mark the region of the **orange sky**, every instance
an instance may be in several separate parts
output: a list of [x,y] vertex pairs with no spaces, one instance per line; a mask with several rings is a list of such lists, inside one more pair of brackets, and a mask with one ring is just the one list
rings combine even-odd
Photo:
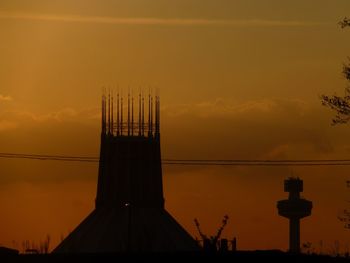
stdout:
[[[341,74],[342,65],[350,54],[349,46],[350,36],[349,30],[341,30],[336,23],[348,14],[350,4],[348,0],[327,1],[227,0],[214,1],[204,0],[163,1],[158,0],[102,1],[83,0],[41,1],[37,0],[27,1],[12,0],[0,2],[0,152],[7,152],[82,155],[98,155],[99,147],[101,86],[120,86],[126,94],[129,85],[134,92],[153,86],[159,89],[162,101],[161,116],[162,150],[163,158],[259,159],[315,159],[348,158],[350,152],[349,125],[330,127],[332,113],[320,105],[319,94],[342,94],[346,84]],[[198,236],[192,219],[198,218],[205,233],[214,235],[225,213],[230,216],[229,223],[223,234],[227,238],[238,237],[238,249],[286,249],[288,244],[288,229],[287,220],[277,216],[276,201],[287,196],[283,191],[283,180],[290,175],[300,176],[304,181],[305,197],[315,202],[312,216],[302,221],[302,242],[310,241],[318,250],[320,239],[324,244],[324,251],[330,251],[336,240],[340,241],[341,249],[347,249],[350,234],[337,219],[339,212],[347,206],[346,200],[350,199],[345,183],[348,178],[349,167],[178,167],[163,166],[166,207],[191,234]],[[54,246],[93,209],[96,188],[97,170],[96,164],[0,159],[0,245],[16,246],[26,239],[37,242],[50,233]]]

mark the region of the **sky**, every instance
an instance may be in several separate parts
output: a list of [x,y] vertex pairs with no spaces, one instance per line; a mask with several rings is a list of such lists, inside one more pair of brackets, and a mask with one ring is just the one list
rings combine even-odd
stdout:
[[[342,94],[347,84],[340,72],[350,53],[350,29],[341,29],[337,23],[349,14],[350,4],[349,0],[296,0],[292,1],[262,0],[130,0],[126,1],[92,0],[31,1],[5,0],[0,3],[0,152],[98,156],[100,133],[100,110],[102,87],[119,88],[121,93],[158,90],[161,98],[161,136],[162,158],[170,159],[347,159],[350,153],[349,125],[330,125],[333,113],[321,105],[320,94]],[[276,202],[287,197],[283,190],[283,181],[290,176],[298,176],[304,180],[304,196],[315,204],[311,216],[301,221],[301,243],[310,242],[315,250],[330,253],[335,251],[338,242],[342,251],[349,250],[350,233],[337,218],[341,211],[347,208],[350,197],[345,181],[349,179],[349,167],[179,167],[163,165],[163,178],[166,208],[192,236],[199,237],[193,219],[198,219],[205,234],[214,235],[226,213],[230,218],[223,233],[223,237],[237,237],[237,247],[244,250],[288,248],[288,221],[277,214]],[[52,240],[51,249],[93,210],[97,179],[97,164],[5,159],[0,159],[0,245],[21,249],[22,241],[28,240],[38,243],[49,234]]]

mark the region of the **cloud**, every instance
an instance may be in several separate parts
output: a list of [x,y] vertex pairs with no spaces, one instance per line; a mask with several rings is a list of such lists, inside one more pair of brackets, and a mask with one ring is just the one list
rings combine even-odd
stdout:
[[328,23],[313,21],[281,20],[248,19],[245,20],[225,19],[218,19],[182,18],[172,18],[138,17],[134,17],[122,18],[118,17],[96,16],[65,15],[43,14],[13,13],[8,13],[0,12],[0,19],[9,19],[28,20],[47,21],[70,22],[104,24],[125,25],[148,25],[177,26],[219,26],[242,27],[289,27],[312,26],[316,26],[327,25]]
[[98,108],[88,108],[79,110],[67,107],[56,111],[45,113],[35,113],[30,111],[24,110],[5,110],[0,112],[0,131],[3,137],[5,133],[10,134],[16,134],[12,131],[15,130],[21,131],[34,128],[39,131],[44,130],[55,125],[62,128],[65,127],[69,130],[69,127],[75,127],[81,125],[94,125],[98,126],[100,122],[100,113]]
[[78,110],[70,107],[66,107],[56,111],[45,113],[38,114],[30,111],[22,110],[11,110],[2,112],[0,116],[3,119],[12,120],[16,120],[22,122],[38,122],[36,123],[45,122],[49,122],[56,121],[54,122],[77,121],[87,121],[101,118],[97,108],[90,108]]
[[[244,101],[240,102],[227,99],[218,98],[213,100],[189,104],[162,106],[162,128],[169,146],[169,150],[165,150],[167,156],[180,156],[187,155],[183,158],[235,158],[240,159],[277,158],[300,158],[307,156],[315,158],[335,154],[335,150],[344,144],[339,135],[335,136],[336,133],[342,131],[330,128],[328,117],[322,113],[323,107],[308,103],[301,100],[280,98]],[[204,145],[199,150],[194,145]],[[176,126],[176,133],[172,132]],[[186,138],[183,142],[180,138]]]
[[17,123],[12,121],[11,121],[4,120],[0,121],[0,132],[3,131],[7,130],[11,130],[17,128],[18,124]]
[[3,95],[0,94],[0,101],[12,101],[13,100],[11,96],[7,96]]
[[[264,156],[281,156],[285,153],[295,154],[301,149],[311,154],[328,153],[333,151],[335,140],[330,140],[331,129],[326,127],[330,126],[325,116],[320,112],[321,106],[310,105],[301,100],[281,98],[241,101],[220,98],[186,104],[163,105],[161,110],[162,126],[162,132],[170,145],[174,145],[167,156],[180,156],[185,152],[195,157],[199,154],[211,156],[212,152],[220,151],[224,157],[227,156],[256,158]],[[75,109],[70,107],[47,113],[35,113],[28,111],[8,111],[0,113],[0,118],[3,122],[1,130],[13,129],[17,127],[14,123],[20,123],[21,130],[30,129],[45,130],[46,127],[54,127],[71,131],[71,127],[82,125],[89,125],[90,129],[94,127],[93,131],[97,130],[100,124],[100,108]],[[208,145],[207,150],[202,150],[200,154],[193,145]],[[182,142],[178,142],[178,138],[187,138]],[[177,133],[174,132],[174,127],[177,127]]]
[[[161,122],[163,138],[168,146],[164,156],[171,157],[198,158],[261,158],[290,156],[298,156],[301,150],[308,155],[331,154],[340,145],[347,146],[343,142],[333,138],[341,138],[341,136],[330,136],[338,130],[331,129],[327,116],[322,115],[321,106],[311,105],[301,100],[281,98],[241,101],[220,98],[186,104],[163,105],[161,111]],[[18,127],[13,123],[18,123],[21,127],[20,131],[31,130],[44,134],[52,132],[53,126],[58,137],[75,137],[76,127],[89,127],[90,135],[94,136],[99,129],[100,123],[100,108],[81,109],[63,108],[54,112],[42,113],[35,113],[28,111],[9,111],[0,113],[0,118],[3,122],[1,130],[6,130]],[[199,145],[205,145],[204,149],[198,150]]]
[[241,102],[221,98],[217,98],[210,101],[197,102],[192,104],[170,105],[163,107],[165,114],[173,117],[177,116],[188,115],[186,114],[195,115],[203,118],[216,117],[238,117],[244,115],[252,115],[256,114],[270,116],[278,114],[282,111],[294,111],[295,114],[302,115],[308,110],[308,105],[304,101],[295,99],[279,99],[281,98],[269,99],[253,100]]

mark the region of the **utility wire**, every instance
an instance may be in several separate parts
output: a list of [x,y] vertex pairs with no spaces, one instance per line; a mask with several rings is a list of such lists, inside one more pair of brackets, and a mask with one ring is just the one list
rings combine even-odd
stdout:
[[[324,160],[316,159],[294,160],[261,160],[255,159],[253,160],[245,159],[180,159],[163,159],[161,164],[168,165],[195,166],[350,166],[350,159],[322,159]],[[91,156],[80,156],[58,155],[36,154],[10,153],[5,153],[0,153],[0,158],[23,159],[43,160],[58,161],[83,162],[87,162],[94,163],[99,162],[99,158]]]
[[[295,162],[350,162],[350,159],[293,159],[278,160],[264,159],[163,159],[163,161],[168,162],[227,162],[225,163],[232,162],[269,162],[276,163],[280,162],[284,163]],[[48,159],[52,158],[59,159],[63,158],[64,159],[71,159],[94,160],[99,160],[99,157],[95,156],[82,156],[60,155],[32,154],[12,153],[8,153],[0,152],[0,156],[11,157],[11,156],[16,157],[30,157],[44,159]]]
[[289,163],[298,162],[296,163],[303,162],[350,162],[350,159],[298,159],[287,159],[283,160],[253,159],[163,159],[163,161],[168,161],[173,162],[171,161],[185,162],[189,162],[187,161],[194,162],[265,162],[269,163],[269,162],[273,163],[277,163],[281,162],[283,163],[287,162]]
[[31,154],[13,153],[6,153],[0,152],[0,156],[8,156],[21,157],[26,156],[30,157],[47,158],[60,158],[75,159],[79,159],[98,160],[98,157],[84,156],[77,156],[59,155],[51,155],[35,154]]
[[169,165],[180,165],[187,166],[185,165],[192,166],[349,166],[350,164],[350,163],[268,163],[264,162],[260,163],[251,163],[247,162],[243,163],[215,163],[211,162],[207,163],[203,162],[199,163],[183,162],[185,163],[177,162],[162,162],[162,164]]

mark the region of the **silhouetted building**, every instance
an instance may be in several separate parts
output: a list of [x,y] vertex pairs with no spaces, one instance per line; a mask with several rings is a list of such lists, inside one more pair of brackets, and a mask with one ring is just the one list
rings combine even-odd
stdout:
[[[113,97],[104,95],[102,101],[102,128],[98,182],[95,209],[53,252],[58,253],[85,253],[108,252],[144,252],[188,251],[199,250],[196,242],[176,221],[164,208],[160,142],[160,104],[159,97],[148,97],[148,121],[145,121],[145,99],[140,95],[138,99],[138,115],[134,113],[134,99],[128,96],[125,117],[123,113],[123,98],[118,95],[114,102]],[[137,121],[133,118],[137,115]]]
[[226,239],[222,239],[220,240],[219,251],[222,252],[228,252],[228,240]]
[[284,191],[289,193],[289,199],[285,200],[278,201],[277,206],[279,215],[280,215],[289,219],[289,230],[290,234],[289,243],[289,251],[293,253],[300,253],[300,219],[305,217],[311,215],[312,206],[312,202],[307,200],[300,197],[300,192],[303,192],[303,181],[298,178],[290,178],[284,181]]
[[7,255],[15,255],[19,254],[19,251],[16,249],[9,248],[0,246],[0,256]]

